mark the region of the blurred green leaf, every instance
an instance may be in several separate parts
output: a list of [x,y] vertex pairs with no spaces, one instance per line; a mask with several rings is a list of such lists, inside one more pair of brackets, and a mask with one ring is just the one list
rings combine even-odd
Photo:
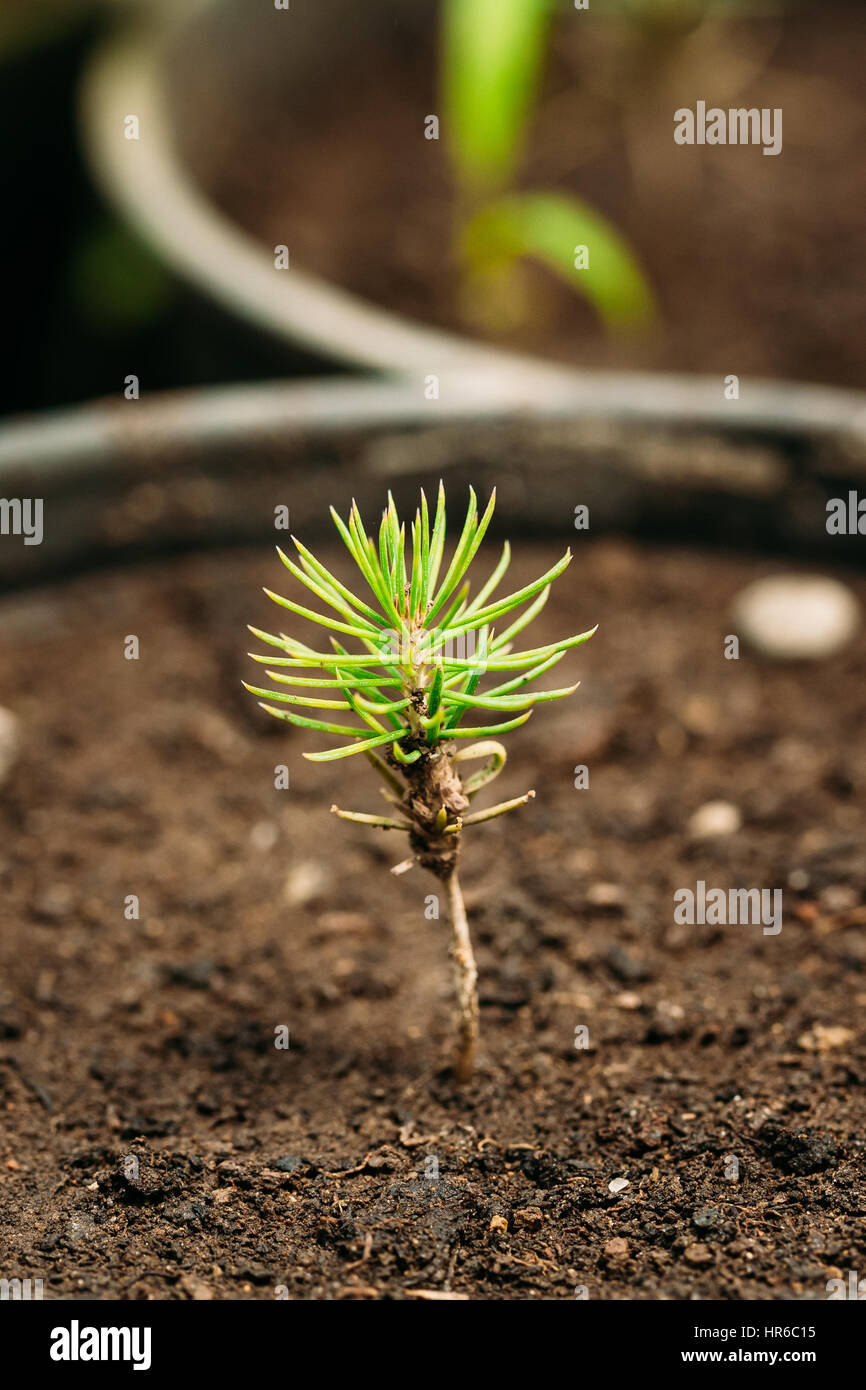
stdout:
[[442,0],[442,85],[445,119],[453,157],[461,180],[475,192],[504,186],[513,171],[520,150],[524,130],[537,91],[551,14],[550,0]]
[[70,297],[83,317],[98,328],[112,330],[119,328],[146,326],[163,312],[172,297],[173,287],[169,276],[160,261],[121,223],[105,222],[85,236],[73,250],[70,267]]
[[[652,293],[640,266],[626,243],[610,222],[578,199],[557,194],[531,193],[510,195],[482,207],[463,228],[460,249],[470,274],[499,270],[526,256],[548,267],[578,293],[586,296],[608,327],[632,327],[649,323],[655,311]],[[587,263],[579,268],[575,261]],[[586,248],[585,258],[579,248]]]

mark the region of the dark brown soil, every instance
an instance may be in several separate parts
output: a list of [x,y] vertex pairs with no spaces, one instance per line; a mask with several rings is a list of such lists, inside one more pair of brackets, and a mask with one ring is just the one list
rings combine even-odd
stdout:
[[[208,119],[181,121],[180,139],[197,175],[222,207],[269,246],[288,244],[295,264],[420,321],[492,335],[497,343],[592,367],[614,365],[821,380],[837,385],[866,384],[866,347],[858,326],[866,313],[860,209],[866,200],[863,110],[859,97],[866,46],[861,7],[835,2],[750,21],[715,21],[699,32],[644,34],[593,8],[576,16],[570,6],[560,25],[518,186],[577,194],[612,219],[642,260],[661,304],[661,321],[646,339],[607,336],[584,303],[540,268],[525,267],[522,283],[496,295],[483,324],[461,320],[461,295],[454,254],[455,198],[448,162],[446,125],[438,142],[423,139],[425,115],[442,111],[433,76],[433,25],[414,38],[394,25],[367,48],[354,23],[327,43],[327,77],[318,61],[287,67],[308,17],[300,9],[293,30],[267,27],[268,59],[227,53],[231,65],[192,72],[194,111],[213,111]],[[697,103],[783,109],[783,151],[766,158],[757,147],[676,147],[673,112]],[[528,312],[521,322],[508,323],[516,298],[525,297]],[[274,59],[281,42],[287,45],[284,65]]]
[[[827,1279],[866,1265],[863,1174],[866,972],[866,853],[864,847],[866,657],[861,649],[819,666],[788,669],[721,657],[730,598],[766,564],[606,543],[583,544],[540,623],[550,637],[601,621],[597,638],[562,665],[584,681],[572,701],[544,708],[510,738],[511,758],[496,796],[538,791],[524,811],[468,833],[463,871],[481,968],[482,1060],[477,1080],[459,1092],[445,1070],[453,1034],[446,923],[424,919],[433,878],[386,872],[402,855],[397,839],[334,821],[329,804],[376,809],[375,778],[366,764],[310,765],[300,754],[316,742],[266,719],[241,687],[245,622],[274,616],[257,585],[279,579],[269,556],[198,558],[90,578],[2,603],[0,701],[22,720],[24,747],[0,800],[0,1194],[0,1272],[44,1279],[46,1298],[271,1299],[282,1285],[292,1298],[572,1298],[582,1285],[593,1299],[825,1299]],[[709,885],[782,887],[785,925],[777,937],[752,926],[675,927],[672,893],[703,878]],[[686,834],[691,812],[714,797],[737,803],[743,831],[699,848]],[[526,547],[516,578],[548,566],[550,549]],[[274,767],[290,766],[291,790],[274,790]],[[140,636],[140,660],[123,660],[124,637]],[[573,788],[575,765],[590,767],[590,789]],[[129,894],[140,898],[140,920],[123,915]],[[290,1030],[289,1051],[274,1047],[281,1024]],[[590,1048],[575,1048],[575,1029],[586,1026]]]

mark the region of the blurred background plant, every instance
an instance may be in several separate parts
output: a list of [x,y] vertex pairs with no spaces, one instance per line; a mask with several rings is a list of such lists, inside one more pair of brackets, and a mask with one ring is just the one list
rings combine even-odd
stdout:
[[653,296],[635,255],[612,223],[580,198],[555,192],[513,191],[513,185],[538,97],[555,7],[550,0],[442,0],[441,81],[445,124],[458,192],[457,248],[464,279],[461,298],[464,315],[491,330],[530,317],[533,297],[519,275],[519,261],[530,257],[546,266],[576,293],[585,295],[608,328],[640,325],[653,314]]
[[[35,410],[118,393],[128,372],[139,376],[143,390],[341,371],[339,352],[300,350],[291,340],[296,324],[287,314],[284,338],[263,325],[226,272],[227,292],[189,286],[182,256],[173,258],[149,227],[138,235],[114,188],[97,188],[82,153],[88,133],[78,119],[82,77],[102,61],[104,38],[142,12],[155,33],[189,13],[188,43],[174,67],[164,54],[153,63],[156,109],[177,156],[178,192],[191,191],[271,260],[275,244],[291,244],[291,264],[422,329],[438,327],[579,367],[761,375],[861,386],[864,382],[862,236],[856,211],[866,189],[862,150],[862,0],[609,0],[579,12],[570,0],[331,0],[296,0],[288,14],[237,0],[0,0],[0,124],[6,213],[0,233],[7,329],[0,413]],[[696,102],[784,107],[784,156],[764,161],[744,151],[676,147],[671,113]],[[439,112],[442,139],[421,144],[424,112]]]

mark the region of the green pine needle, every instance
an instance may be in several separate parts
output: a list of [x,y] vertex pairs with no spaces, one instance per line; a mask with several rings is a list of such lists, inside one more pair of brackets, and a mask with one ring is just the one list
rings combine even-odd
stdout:
[[[543,646],[515,652],[510,642],[543,609],[552,584],[570,564],[570,551],[537,580],[500,599],[491,599],[510,565],[510,547],[506,541],[498,564],[472,600],[467,574],[490,524],[495,504],[495,489],[481,517],[473,489],[460,536],[441,582],[446,530],[445,489],[440,481],[433,524],[424,492],[408,534],[390,494],[375,540],[368,534],[354,500],[347,523],[331,508],[334,524],[374,602],[355,594],[294,537],[297,563],[278,549],[279,558],[289,572],[330,614],[264,590],[277,605],[330,631],[332,652],[320,652],[291,637],[249,628],[253,635],[273,650],[267,655],[250,653],[274,684],[310,689],[308,695],[244,684],[273,716],[347,741],[323,752],[304,755],[313,761],[330,761],[364,752],[377,767],[386,767],[372,750],[390,743],[393,764],[408,766],[450,740],[504,733],[526,722],[537,704],[572,695],[576,685],[533,692],[525,689],[571,649],[591,638],[595,629]],[[360,722],[355,726],[312,718],[291,707],[346,711]],[[462,721],[484,709],[500,716],[500,723],[465,725]],[[489,672],[517,673],[483,691],[478,687]],[[362,652],[346,650],[336,633],[362,644]],[[491,624],[510,618],[500,633]]]

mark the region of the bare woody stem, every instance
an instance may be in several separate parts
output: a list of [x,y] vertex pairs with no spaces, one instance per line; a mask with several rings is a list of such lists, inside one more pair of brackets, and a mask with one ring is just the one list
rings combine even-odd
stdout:
[[455,1080],[464,1085],[473,1073],[478,1034],[479,1012],[477,992],[477,972],[463,899],[456,867],[445,880],[448,893],[452,932],[451,956],[454,962],[459,1025],[459,1039],[454,1065]]
[[[498,743],[484,740],[456,754],[442,748],[432,751],[421,745],[416,759],[403,765],[401,783],[394,768],[381,759],[389,786],[400,788],[400,796],[386,790],[386,798],[398,808],[401,818],[348,811],[332,806],[332,811],[343,819],[386,830],[401,830],[408,835],[412,854],[391,869],[394,874],[406,873],[415,863],[427,868],[447,890],[452,931],[451,956],[454,964],[458,1017],[458,1043],[453,1069],[455,1080],[464,1085],[473,1073],[479,1030],[479,1007],[477,993],[477,971],[457,869],[462,830],[519,808],[535,795],[534,790],[479,812],[470,812],[471,796],[500,772],[506,761],[505,749]],[[460,762],[485,758],[485,765],[463,785],[457,767]]]

